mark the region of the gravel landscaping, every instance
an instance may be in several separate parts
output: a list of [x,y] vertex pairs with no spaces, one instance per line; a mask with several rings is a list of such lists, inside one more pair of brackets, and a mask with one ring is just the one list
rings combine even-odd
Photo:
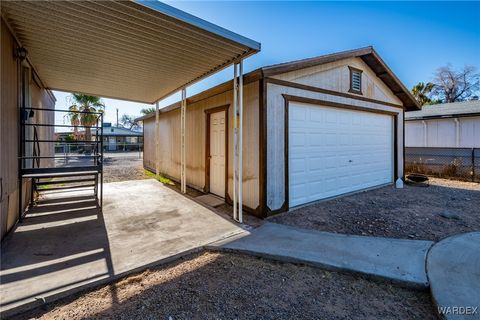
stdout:
[[238,254],[204,252],[191,255],[163,267],[127,277],[117,282],[49,304],[43,308],[15,317],[15,319],[89,319],[93,318],[116,319],[317,319],[438,319],[428,292],[409,290],[378,281],[367,280],[362,277],[329,272],[307,266],[276,262]]
[[453,234],[480,230],[480,184],[468,182],[431,178],[428,185],[406,185],[404,189],[396,189],[390,186],[316,203],[286,212],[268,219],[270,221],[305,228],[339,233],[390,237],[395,238],[420,239],[437,241]]
[[144,174],[143,163],[143,159],[139,157],[138,151],[131,153],[106,154],[104,161],[104,183],[113,182],[123,181],[130,180],[137,180],[149,178]]

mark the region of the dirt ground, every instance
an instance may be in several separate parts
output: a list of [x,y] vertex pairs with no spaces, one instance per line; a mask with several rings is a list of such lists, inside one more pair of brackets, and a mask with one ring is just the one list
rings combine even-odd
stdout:
[[480,184],[468,182],[431,178],[428,186],[420,186],[406,185],[404,189],[399,189],[389,186],[317,203],[303,207],[272,217],[268,221],[306,228],[339,233],[413,239],[439,240],[454,234],[476,230],[480,230]]
[[125,278],[115,283],[50,304],[43,308],[19,316],[14,319],[90,319],[95,318],[116,319],[320,319],[437,319],[434,308],[428,293],[396,287],[386,283],[368,280],[355,276],[329,272],[307,266],[276,262],[243,255],[205,252],[191,255],[158,269],[148,271]]
[[137,180],[149,178],[144,175],[143,163],[143,159],[139,157],[138,152],[134,152],[132,153],[120,153],[116,154],[106,155],[104,159],[104,183],[113,182],[123,181],[130,180]]

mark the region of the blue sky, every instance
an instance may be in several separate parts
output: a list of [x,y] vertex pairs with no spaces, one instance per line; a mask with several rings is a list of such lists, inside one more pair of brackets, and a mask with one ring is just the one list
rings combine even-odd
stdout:
[[[177,1],[168,4],[257,41],[262,43],[262,52],[245,60],[245,72],[262,66],[372,45],[395,73],[409,89],[418,81],[430,81],[437,68],[449,63],[457,69],[467,65],[473,65],[480,68],[480,2],[348,2],[226,1]],[[108,99],[103,99],[106,103],[106,121],[115,122],[115,110],[118,106],[120,115],[124,113],[138,115],[141,108],[148,105],[138,104]],[[187,89],[187,95],[192,95],[231,78],[232,73],[231,69],[227,69]],[[65,107],[67,94],[54,92],[57,97],[57,108]],[[167,105],[179,99],[177,94],[161,103]]]

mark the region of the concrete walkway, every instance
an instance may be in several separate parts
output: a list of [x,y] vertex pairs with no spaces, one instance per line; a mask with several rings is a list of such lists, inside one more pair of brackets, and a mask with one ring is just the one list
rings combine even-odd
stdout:
[[432,296],[442,316],[447,319],[480,319],[480,231],[458,235],[447,238],[435,244],[429,252],[427,260],[427,271],[430,282]]
[[61,199],[54,193],[27,214],[26,219],[2,243],[1,259],[0,310],[2,317],[21,311],[95,285],[108,282],[132,272],[142,270],[154,265],[172,260],[187,253],[200,249],[207,244],[245,231],[235,224],[152,179],[145,180],[110,183],[104,185],[104,207],[102,213],[96,208],[94,199],[84,196],[79,192],[73,192],[68,199]]
[[260,227],[254,230],[248,235],[240,235],[234,240],[230,239],[213,244],[208,248],[216,250],[236,251],[289,262],[298,262],[321,267],[327,269],[362,273],[372,276],[386,279],[412,287],[428,288],[428,281],[425,269],[425,262],[427,253],[433,242],[427,241],[393,239],[387,238],[346,235],[302,229],[273,223],[266,223]]

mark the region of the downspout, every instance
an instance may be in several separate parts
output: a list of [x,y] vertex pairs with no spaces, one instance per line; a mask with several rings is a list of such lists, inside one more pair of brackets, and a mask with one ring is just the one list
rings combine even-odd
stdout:
[[423,138],[424,141],[423,142],[424,147],[427,147],[427,140],[428,142],[427,135],[427,124],[425,120],[422,120],[423,128],[423,133],[424,131]]
[[455,135],[456,139],[455,143],[456,147],[459,147],[460,145],[460,129],[459,120],[458,118],[454,118],[455,124],[456,133]]

